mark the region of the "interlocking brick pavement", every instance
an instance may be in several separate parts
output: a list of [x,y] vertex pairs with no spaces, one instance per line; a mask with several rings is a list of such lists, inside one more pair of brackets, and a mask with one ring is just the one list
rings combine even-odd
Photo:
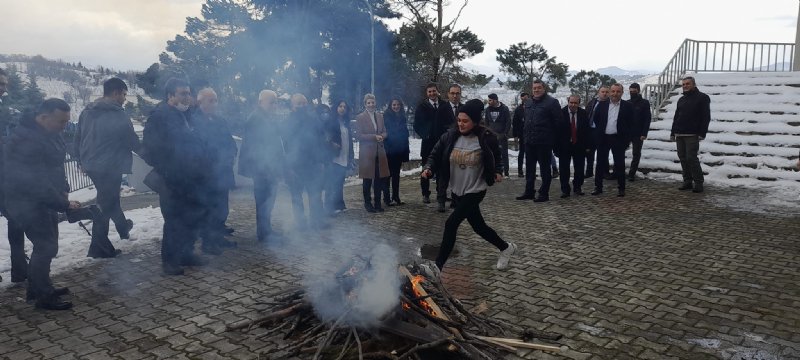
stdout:
[[[462,225],[457,242],[458,255],[448,262],[442,278],[452,293],[474,305],[486,300],[489,314],[527,327],[564,334],[560,354],[523,350],[507,358],[554,359],[800,359],[800,248],[797,242],[800,226],[796,209],[764,207],[759,201],[761,194],[749,190],[709,188],[705,194],[678,192],[672,184],[643,179],[630,185],[625,198],[616,198],[615,193],[558,199],[558,184],[554,181],[550,202],[538,204],[513,200],[521,192],[523,180],[514,178],[491,188],[481,207],[486,220],[505,239],[516,242],[520,247],[507,272],[493,269],[499,252]],[[264,293],[300,282],[305,271],[319,265],[310,253],[321,248],[330,255],[362,250],[379,241],[396,247],[403,262],[418,261],[422,244],[439,245],[446,215],[435,212],[435,205],[421,205],[417,180],[408,177],[401,183],[404,206],[390,208],[383,214],[367,214],[361,207],[360,186],[347,187],[347,203],[352,209],[332,219],[332,228],[319,233],[292,231],[288,198],[282,188],[276,213],[276,227],[291,235],[286,243],[263,246],[254,242],[254,206],[247,187],[233,192],[230,222],[237,230],[233,238],[240,246],[212,259],[210,266],[189,269],[184,277],[161,276],[158,243],[144,246],[119,258],[101,261],[54,276],[55,283],[71,287],[74,309],[62,312],[36,310],[24,302],[24,288],[9,288],[0,293],[0,359],[156,359],[228,359],[285,358],[286,342],[278,335],[259,337],[267,329],[254,329],[248,333],[223,331],[227,323],[256,318]],[[122,200],[134,207],[154,202],[154,196]]]

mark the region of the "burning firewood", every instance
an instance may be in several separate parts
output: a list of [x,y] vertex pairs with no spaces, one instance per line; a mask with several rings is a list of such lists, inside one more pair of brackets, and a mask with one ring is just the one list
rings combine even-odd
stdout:
[[426,273],[420,266],[399,266],[396,276],[400,279],[401,289],[393,307],[381,314],[374,324],[358,322],[354,314],[365,311],[358,306],[365,300],[357,298],[369,281],[370,259],[362,259],[356,264],[347,266],[332,275],[325,295],[335,294],[338,298],[332,300],[343,307],[336,317],[322,316],[311,295],[304,289],[297,287],[288,288],[268,295],[269,300],[260,304],[270,307],[257,318],[228,325],[227,331],[246,330],[261,327],[271,327],[261,337],[273,336],[280,333],[291,343],[277,351],[286,352],[281,356],[310,356],[314,359],[480,359],[496,359],[502,357],[502,352],[513,352],[519,349],[534,349],[558,353],[559,346],[526,342],[532,338],[555,341],[561,338],[559,334],[545,333],[523,328],[484,315],[486,308],[471,312],[457,299],[451,296],[439,279]]

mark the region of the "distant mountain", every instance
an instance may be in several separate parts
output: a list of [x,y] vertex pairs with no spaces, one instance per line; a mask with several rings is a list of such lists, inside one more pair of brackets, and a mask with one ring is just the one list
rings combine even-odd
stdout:
[[600,68],[595,71],[601,74],[610,76],[614,77],[615,76],[637,76],[646,75],[647,73],[639,71],[633,70],[627,70],[614,66]]

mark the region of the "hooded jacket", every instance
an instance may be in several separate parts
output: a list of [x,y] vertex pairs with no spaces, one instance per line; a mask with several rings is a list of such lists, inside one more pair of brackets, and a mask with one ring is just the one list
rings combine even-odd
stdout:
[[81,113],[79,117],[77,136],[75,143],[77,148],[75,153],[79,155],[80,164],[84,170],[97,172],[121,174],[132,174],[132,152],[138,151],[140,147],[140,140],[134,129],[129,117],[122,107],[116,103],[102,98],[89,104]]

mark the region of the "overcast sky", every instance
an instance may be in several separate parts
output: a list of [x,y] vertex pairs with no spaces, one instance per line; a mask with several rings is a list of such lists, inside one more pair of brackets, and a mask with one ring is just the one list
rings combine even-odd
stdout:
[[[569,64],[571,70],[592,69],[614,65],[629,70],[660,71],[684,39],[779,42],[794,42],[799,2],[795,0],[764,0],[757,2],[721,0],[681,0],[661,1],[623,0],[606,1],[586,0],[561,1],[513,0],[471,0],[457,26],[468,27],[487,43],[485,52],[468,61],[486,72],[496,71],[495,50],[522,41],[541,44],[560,61]],[[40,54],[47,57],[94,66],[100,65],[125,70],[143,70],[157,60],[157,55],[165,49],[166,41],[183,32],[186,16],[199,16],[202,0],[0,0],[3,17],[0,23],[0,53]],[[462,0],[449,0],[454,4],[460,4]]]

